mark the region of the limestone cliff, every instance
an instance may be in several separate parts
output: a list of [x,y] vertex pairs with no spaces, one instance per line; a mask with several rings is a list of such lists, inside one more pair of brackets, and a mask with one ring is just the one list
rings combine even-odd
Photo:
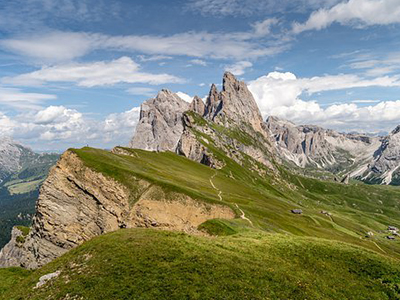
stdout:
[[135,134],[130,143],[130,148],[135,148],[153,151],[174,151],[177,143],[183,131],[182,118],[182,112],[189,110],[189,104],[183,100],[177,95],[167,90],[161,90],[155,98],[145,101],[141,106],[140,117]]
[[380,143],[379,138],[362,135],[349,134],[339,133],[335,131],[322,128],[318,126],[308,125],[296,125],[288,121],[271,116],[267,120],[266,124],[273,135],[275,144],[281,157],[289,161],[293,162],[300,167],[314,167],[334,171],[342,171],[360,164],[370,159]]
[[[206,107],[204,117],[210,120],[216,121],[219,117],[220,121],[225,117],[233,121],[236,125],[240,126],[243,123],[251,125],[255,131],[261,132],[265,131],[264,123],[259,109],[252,94],[251,93],[244,82],[237,80],[233,74],[226,72],[223,78],[223,86],[222,91],[218,93],[216,86],[212,85],[209,95],[206,102]],[[224,125],[228,125],[226,122]]]
[[351,176],[365,181],[370,183],[393,184],[400,185],[400,126],[398,126],[387,136],[382,139],[381,143],[374,153],[369,162],[351,174]]
[[225,206],[197,201],[186,195],[177,193],[172,196],[166,197],[162,188],[141,178],[131,178],[136,184],[136,190],[132,190],[111,178],[104,175],[86,166],[73,151],[67,151],[62,156],[58,163],[51,171],[41,189],[32,226],[23,243],[16,242],[19,232],[13,230],[13,238],[0,254],[0,266],[21,266],[27,268],[37,268],[49,262],[67,251],[96,236],[122,228],[137,227],[153,227],[163,229],[181,230],[187,232],[197,232],[197,226],[209,219],[218,218],[234,218],[235,214],[231,209]]
[[[222,92],[218,91],[216,85],[212,85],[205,104],[199,97],[195,96],[190,105],[183,105],[181,100],[177,100],[177,96],[171,93],[162,92],[154,99],[148,101],[143,104],[138,127],[129,147],[147,150],[174,151],[179,154],[214,168],[220,168],[224,166],[224,162],[215,157],[209,147],[211,142],[213,146],[223,150],[226,155],[241,164],[247,161],[246,155],[270,168],[274,168],[271,162],[273,151],[270,138],[271,133],[263,121],[260,111],[251,93],[244,82],[238,80],[230,72],[224,73]],[[193,116],[194,112],[202,121],[196,123]],[[209,140],[197,136],[194,131],[210,138]],[[215,126],[227,129],[219,132]]]

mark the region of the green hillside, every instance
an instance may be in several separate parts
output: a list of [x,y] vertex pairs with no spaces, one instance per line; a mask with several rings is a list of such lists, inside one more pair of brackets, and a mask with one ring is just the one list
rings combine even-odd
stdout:
[[[188,235],[181,233],[142,229],[126,229],[98,237],[73,250],[42,268],[30,273],[0,270],[0,279],[11,274],[21,276],[18,283],[10,281],[1,284],[9,287],[8,291],[2,295],[0,299],[192,299],[391,299],[398,299],[400,295],[400,267],[397,262],[358,247],[326,240],[278,234],[267,234],[260,232],[249,232],[223,237],[208,238]],[[34,288],[42,275],[52,273],[60,270],[60,275],[39,288]]]
[[[123,229],[91,240],[36,271],[9,269],[0,270],[2,299],[400,299],[400,239],[389,240],[388,225],[400,227],[400,191],[397,187],[375,186],[354,182],[348,185],[293,174],[291,170],[273,161],[271,169],[242,153],[240,164],[232,159],[210,138],[193,127],[193,131],[206,146],[214,157],[225,164],[219,171],[170,152],[153,152],[119,147],[113,152],[91,148],[71,149],[86,166],[119,182],[130,190],[130,205],[134,204],[142,193],[141,179],[162,188],[164,197],[174,196],[178,193],[187,194],[195,200],[228,205],[237,213],[234,220],[208,220],[198,228],[209,235],[202,236],[148,229]],[[248,133],[235,134],[235,129],[231,128],[228,133],[221,127],[214,127],[215,134],[221,134],[220,139],[239,139],[256,146],[256,140]],[[58,271],[62,273],[41,287],[34,289],[40,277]],[[292,209],[301,209],[303,214],[293,214]]]
[[[143,178],[170,191],[185,193],[200,201],[221,202],[218,195],[222,197],[222,202],[233,208],[239,217],[243,212],[252,222],[239,218],[233,221],[239,226],[271,232],[317,237],[346,242],[364,247],[382,254],[400,258],[400,239],[387,240],[387,225],[400,226],[399,202],[400,190],[394,187],[372,186],[359,183],[347,185],[292,175],[285,170],[281,170],[281,178],[271,173],[264,177],[239,165],[227,157],[223,157],[227,166],[220,170],[215,170],[170,152],[152,152],[124,148],[123,150],[131,155],[117,155],[110,152],[91,148],[74,150],[86,165],[115,179],[134,191],[137,187],[134,178]],[[295,215],[290,211],[297,208],[303,209],[303,215]],[[367,232],[373,232],[374,236],[366,237]],[[321,211],[328,211],[330,215],[322,214]]]

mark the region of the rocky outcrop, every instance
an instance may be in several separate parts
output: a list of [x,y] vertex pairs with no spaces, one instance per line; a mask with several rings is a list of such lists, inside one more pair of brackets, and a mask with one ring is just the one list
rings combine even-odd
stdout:
[[188,232],[196,232],[198,225],[206,220],[213,218],[234,218],[234,212],[226,206],[200,202],[178,193],[173,196],[165,197],[163,189],[141,178],[132,178],[132,183],[136,188],[132,190],[118,182],[86,166],[74,152],[68,150],[62,156],[59,162],[51,171],[41,189],[32,226],[29,235],[25,237],[23,243],[16,245],[15,240],[20,233],[14,229],[12,239],[0,253],[0,267],[21,266],[27,268],[37,268],[49,262],[67,251],[96,236],[122,228],[137,227],[154,227],[164,229],[182,230]]
[[296,125],[288,121],[279,119],[271,116],[267,120],[266,125],[272,133],[276,146],[281,157],[296,164],[297,166],[302,167],[310,166],[331,171],[344,170],[360,164],[370,159],[380,143],[379,138],[362,135],[348,134],[339,133],[332,130],[327,130],[317,126]]
[[270,143],[263,135],[253,129],[249,125],[245,126],[235,126],[232,124],[228,128],[220,126],[216,128],[213,121],[203,119],[189,112],[184,114],[184,131],[178,144],[177,153],[185,156],[190,159],[200,162],[213,168],[219,169],[225,166],[225,162],[216,156],[212,149],[218,149],[224,152],[226,156],[232,159],[242,165],[251,165],[253,170],[265,176],[265,170],[260,169],[255,162],[261,162],[268,170],[276,170],[271,161],[273,156]]
[[400,185],[400,126],[396,127],[389,135],[383,138],[381,143],[375,152],[371,161],[352,173],[351,176],[371,183],[393,184]]
[[205,112],[206,107],[205,106],[204,101],[203,103],[202,99],[197,96],[195,96],[192,101],[189,107],[189,110],[194,112],[200,115],[201,116],[203,116]]
[[178,141],[183,131],[182,118],[183,112],[189,110],[189,104],[183,100],[177,95],[167,90],[161,90],[156,98],[145,101],[141,106],[140,117],[135,134],[130,143],[130,147],[152,151],[174,151]]
[[216,86],[212,85],[209,95],[206,102],[206,108],[204,117],[210,120],[216,121],[218,118],[223,122],[225,126],[228,125],[223,119],[226,118],[232,121],[239,126],[243,123],[251,125],[255,131],[262,132],[266,131],[262,123],[264,123],[259,109],[252,94],[248,89],[245,83],[237,80],[233,74],[226,72],[223,78],[223,87],[222,92],[218,93]]
[[0,251],[0,266],[5,267],[9,267],[18,266],[20,261],[24,256],[26,251],[24,250],[23,245],[25,238],[21,230],[14,226],[11,233],[11,238],[9,243]]
[[[157,150],[162,151],[169,150],[214,168],[222,168],[226,163],[217,159],[209,148],[210,141],[217,147],[224,150],[227,156],[232,158],[240,164],[247,160],[244,156],[249,156],[271,168],[271,155],[273,151],[270,141],[270,132],[263,122],[262,117],[254,98],[244,82],[238,80],[230,72],[224,73],[222,92],[218,91],[216,85],[212,85],[205,104],[199,97],[195,96],[190,105],[185,105],[176,95],[164,90],[154,99],[149,100],[143,103],[138,126],[130,147],[148,150]],[[251,137],[252,143],[244,143],[238,139],[240,132]],[[217,124],[228,129],[226,133],[217,132],[211,124]],[[195,123],[193,115],[187,112],[194,112],[203,122]],[[194,130],[202,133],[203,137],[194,134]],[[204,138],[208,135],[210,139]]]

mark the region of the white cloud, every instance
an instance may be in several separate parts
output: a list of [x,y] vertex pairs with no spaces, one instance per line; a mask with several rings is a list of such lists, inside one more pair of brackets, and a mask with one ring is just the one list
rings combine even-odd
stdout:
[[377,103],[381,101],[378,100],[354,100],[350,102],[354,103]]
[[134,107],[134,108],[126,112],[110,114],[104,121],[104,130],[105,134],[103,138],[105,142],[114,142],[120,145],[126,145],[133,136],[135,128],[137,124],[139,119],[140,107]]
[[264,21],[260,21],[253,24],[252,26],[254,30],[254,35],[257,36],[262,37],[270,34],[271,32],[271,28],[272,26],[277,24],[278,23],[278,19],[274,18],[269,18],[271,19],[265,19]]
[[142,55],[138,55],[139,60],[143,62],[148,62],[164,60],[169,60],[173,58],[171,56],[159,55],[148,56]]
[[191,103],[193,99],[193,97],[183,92],[180,92],[180,91],[176,93],[180,98],[189,103]]
[[191,63],[195,65],[206,66],[207,66],[207,62],[203,60],[197,59],[193,59],[189,61]]
[[245,73],[246,69],[250,68],[254,65],[251,62],[247,61],[239,61],[232,65],[226,67],[224,71],[228,71],[237,76],[243,75]]
[[146,96],[151,97],[157,94],[157,92],[155,89],[144,87],[134,87],[127,89],[127,91],[129,94],[136,95],[142,95]]
[[309,30],[320,30],[325,28],[336,22],[343,25],[358,26],[384,25],[400,23],[400,4],[398,0],[348,0],[350,1],[340,3],[328,9],[320,9],[312,13],[305,23],[294,23],[293,28],[293,32],[297,34]]
[[338,104],[330,105],[323,109],[320,104],[315,101],[305,101],[300,98],[303,92],[311,94],[324,91],[373,86],[387,86],[400,87],[400,81],[399,77],[380,77],[373,79],[364,79],[354,75],[326,75],[321,77],[303,78],[298,78],[293,74],[288,72],[286,73],[273,72],[265,76],[263,76],[249,83],[249,88],[253,94],[265,119],[268,115],[273,115],[293,121],[299,124],[308,124],[312,123],[335,129],[344,130],[389,130],[400,122],[400,101],[393,101],[381,102],[374,105],[366,106],[358,106],[357,104],[373,103],[365,100],[355,100],[351,103]]
[[221,16],[245,16],[256,15],[268,13],[270,14],[294,12],[303,12],[310,9],[314,9],[322,7],[328,7],[339,2],[341,0],[282,0],[278,1],[264,0],[189,0],[187,6],[191,11],[199,12],[204,15]]
[[387,74],[391,74],[397,72],[400,68],[400,52],[393,52],[391,53],[386,53],[383,55],[379,55],[370,53],[360,54],[355,56],[348,62],[348,66],[353,69],[360,70],[364,70],[365,75],[373,77],[374,76],[379,76]]
[[12,117],[0,112],[0,135],[7,135],[30,145],[36,149],[54,149],[61,150],[73,146],[95,145],[99,147],[106,145],[114,146],[118,144],[123,145],[127,144],[132,136],[139,117],[140,108],[136,107],[130,110],[120,113],[114,113],[107,116],[103,119],[95,120],[74,109],[70,109],[63,106],[50,106],[36,112],[26,112]]
[[24,56],[26,56],[46,62],[56,62],[72,60],[72,59],[83,56],[91,51],[94,41],[92,36],[84,33],[62,32],[57,31],[46,34],[42,36],[25,37],[1,40],[0,45],[2,48],[11,52]]
[[55,95],[35,93],[29,93],[19,90],[21,89],[0,87],[0,104],[14,108],[23,109],[36,109],[40,108],[45,101],[54,100],[57,98]]
[[42,67],[40,70],[29,73],[23,74],[13,77],[3,78],[3,82],[18,85],[39,85],[48,82],[70,82],[75,83],[79,86],[88,87],[107,85],[111,85],[119,83],[135,83],[162,84],[172,82],[174,83],[183,82],[183,80],[175,76],[167,74],[153,74],[140,71],[140,66],[129,57],[123,57],[107,62],[102,61],[91,63],[75,63],[50,67]]
[[[263,56],[270,56],[281,52],[288,48],[287,41],[275,36],[267,34],[267,30],[276,23],[267,20],[253,25],[251,30],[244,32],[212,33],[191,31],[167,36],[141,35],[110,36],[102,34],[79,32],[64,32],[56,31],[27,36],[18,36],[0,41],[0,47],[6,50],[38,61],[51,63],[70,60],[84,56],[95,50],[108,50],[145,54],[149,56],[138,56],[143,61],[154,61],[162,59],[167,59],[172,55],[179,55],[197,58],[227,59],[231,58],[238,59],[255,58]],[[268,43],[261,43],[260,38],[268,41]]]

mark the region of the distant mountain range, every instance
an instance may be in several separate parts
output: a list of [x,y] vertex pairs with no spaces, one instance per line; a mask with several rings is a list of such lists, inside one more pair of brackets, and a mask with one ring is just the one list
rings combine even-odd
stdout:
[[387,136],[383,137],[376,137],[360,134],[347,134],[321,128],[317,126],[303,125],[296,125],[288,121],[279,119],[275,117],[268,117],[267,124],[273,137],[277,151],[282,159],[295,165],[301,168],[327,171],[341,178],[346,177],[358,179],[367,183],[400,185],[400,125]]
[[0,140],[0,248],[9,240],[11,228],[16,224],[29,225],[35,210],[35,205],[38,195],[40,186],[47,176],[50,167],[54,165],[60,155],[54,154],[39,154],[7,137],[2,137]]

